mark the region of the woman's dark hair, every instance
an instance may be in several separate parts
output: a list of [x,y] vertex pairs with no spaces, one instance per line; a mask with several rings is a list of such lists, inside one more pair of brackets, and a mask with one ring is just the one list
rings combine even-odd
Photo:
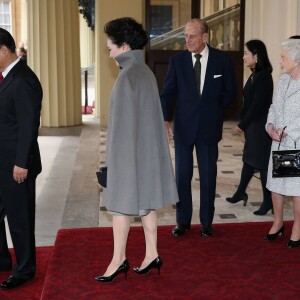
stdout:
[[272,73],[273,69],[269,59],[268,56],[267,50],[265,44],[260,40],[251,40],[245,43],[245,45],[248,49],[253,55],[257,55],[257,60],[256,65],[253,71],[257,72],[263,70],[270,71],[268,72]]
[[15,41],[14,40],[10,33],[6,30],[2,28],[0,28],[0,48],[1,46],[5,46],[9,49],[11,53],[15,53],[16,49]]
[[148,38],[146,32],[143,28],[142,25],[137,22],[132,18],[128,17],[115,19],[107,23],[104,27],[104,31],[114,44],[120,47],[125,43],[129,45],[132,50],[139,49],[143,49],[148,42]]

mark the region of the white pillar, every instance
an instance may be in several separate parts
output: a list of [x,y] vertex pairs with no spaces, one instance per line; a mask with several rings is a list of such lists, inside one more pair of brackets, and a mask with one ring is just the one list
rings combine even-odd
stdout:
[[41,116],[41,126],[50,127],[70,126],[77,125],[82,123],[81,107],[81,85],[80,62],[79,21],[78,0],[38,0],[27,0],[28,16],[28,54],[29,64],[37,74],[41,81],[44,93]]

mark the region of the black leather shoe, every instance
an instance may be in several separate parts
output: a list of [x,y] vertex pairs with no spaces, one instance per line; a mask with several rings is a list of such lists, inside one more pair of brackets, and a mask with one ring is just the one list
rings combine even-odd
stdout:
[[201,230],[201,236],[204,237],[212,236],[213,234],[212,226],[203,226]]
[[253,212],[254,215],[262,216],[267,214],[269,211],[270,210],[272,210],[272,214],[273,213],[273,209],[271,208],[267,209],[261,208],[258,210]]
[[95,279],[96,280],[103,283],[111,283],[119,274],[124,273],[125,275],[125,279],[127,279],[127,273],[130,267],[128,260],[126,259],[112,275],[108,276],[96,276]]
[[172,231],[172,235],[176,237],[184,235],[186,231],[188,231],[190,228],[190,224],[180,224],[182,225],[177,225]]
[[3,289],[12,289],[18,287],[23,284],[32,279],[34,277],[26,278],[27,279],[21,278],[17,278],[12,275],[5,281],[4,281],[0,284],[0,288]]
[[258,210],[253,212],[254,215],[262,216],[267,214],[271,209],[273,214],[273,209],[272,200],[271,198],[267,198],[263,200],[261,205],[259,209]]
[[240,202],[238,201],[243,201],[243,206],[246,206],[247,205],[248,197],[247,193],[245,193],[241,195],[237,194],[235,194],[231,197],[227,197],[226,200],[227,202],[235,204],[234,203]]
[[157,258],[152,261],[149,265],[142,269],[139,268],[141,267],[136,267],[132,270],[136,273],[140,275],[144,275],[149,273],[152,270],[150,269],[156,268],[158,272],[159,276],[160,274],[160,270],[163,263],[161,258],[158,256]]
[[271,241],[276,240],[278,236],[278,235],[282,235],[283,237],[285,229],[284,224],[276,233],[270,234],[270,233],[265,236],[264,239],[264,240]]
[[289,248],[291,248],[300,247],[300,238],[298,241],[290,240],[288,241],[287,246]]

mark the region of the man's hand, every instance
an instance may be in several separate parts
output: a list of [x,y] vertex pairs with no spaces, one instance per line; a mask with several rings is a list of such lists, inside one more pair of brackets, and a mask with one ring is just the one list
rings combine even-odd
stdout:
[[28,173],[28,169],[24,169],[15,165],[13,171],[13,177],[16,182],[20,183],[24,182],[27,178]]
[[243,133],[243,130],[241,129],[237,126],[234,128],[234,132],[239,134]]
[[173,130],[171,125],[170,122],[166,121],[165,120],[165,125],[167,133],[168,139],[168,141],[169,143],[172,138],[173,140]]

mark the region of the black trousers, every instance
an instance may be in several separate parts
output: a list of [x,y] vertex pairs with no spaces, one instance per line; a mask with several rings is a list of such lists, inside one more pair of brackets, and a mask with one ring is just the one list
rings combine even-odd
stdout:
[[0,254],[0,266],[8,266],[11,261],[11,257],[8,250],[6,238],[4,219],[6,215],[16,257],[16,263],[12,273],[15,277],[27,279],[34,276],[36,269],[35,236],[34,237],[35,221],[35,178],[29,176],[23,183],[19,183],[12,181],[0,182]]
[[176,181],[179,197],[179,201],[176,205],[176,214],[177,224],[190,224],[193,211],[192,199],[191,182],[193,174],[194,165],[193,158],[193,150],[196,149],[196,153],[198,165],[198,169],[200,178],[200,209],[199,213],[200,223],[204,226],[210,226],[213,221],[215,206],[214,207],[216,188],[217,165],[218,153],[218,144],[207,145],[200,142],[196,143],[193,145],[187,145],[179,143],[175,141],[175,165]]

